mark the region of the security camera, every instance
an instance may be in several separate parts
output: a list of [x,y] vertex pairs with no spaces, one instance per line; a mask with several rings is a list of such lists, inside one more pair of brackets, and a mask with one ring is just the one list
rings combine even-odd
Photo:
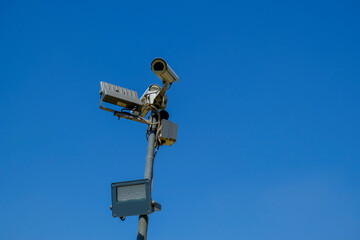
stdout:
[[151,84],[146,90],[140,99],[143,105],[140,114],[143,118],[151,109],[151,105],[152,105],[160,109],[166,109],[167,97],[168,96],[164,95],[166,88],[162,88],[155,84]]
[[[139,99],[136,91],[128,89],[104,82],[100,82],[101,91],[100,92],[101,97],[100,100],[100,108],[107,111],[114,113],[115,116],[124,118],[144,123],[148,123],[144,118],[148,112],[155,109],[158,110],[165,110],[167,103],[167,97],[166,92],[174,81],[179,81],[178,77],[168,64],[161,58],[155,58],[151,63],[151,70],[161,79],[163,86],[161,87],[155,84],[150,85],[140,99]],[[119,111],[103,105],[103,102],[109,103],[124,108]]]
[[172,82],[177,81],[178,83],[179,79],[178,76],[176,74],[166,62],[161,58],[156,58],[152,61],[151,66],[151,70],[160,78],[164,85],[168,85],[174,83]]
[[150,104],[148,105],[154,104],[154,101],[156,97],[159,93],[161,91],[161,87],[155,84],[153,84],[149,86],[140,99],[143,104]]

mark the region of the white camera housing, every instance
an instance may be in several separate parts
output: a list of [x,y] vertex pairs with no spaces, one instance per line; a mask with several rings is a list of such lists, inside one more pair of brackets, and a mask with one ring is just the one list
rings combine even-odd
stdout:
[[150,105],[154,104],[154,101],[156,97],[159,93],[161,91],[161,87],[155,84],[151,84],[153,85],[150,85],[141,97],[140,99],[143,104],[147,104]]
[[151,70],[160,78],[164,85],[172,84],[175,80],[176,81],[178,82],[179,80],[178,76],[176,74],[166,62],[161,58],[156,58],[152,61],[151,66]]
[[140,116],[144,117],[151,109],[151,105],[155,106],[156,107],[161,110],[165,109],[166,108],[167,100],[167,96],[163,93],[165,93],[164,88],[161,88],[159,85],[153,84],[149,86],[140,99],[141,103],[143,104],[141,109],[139,113],[132,112],[136,115],[140,114]]

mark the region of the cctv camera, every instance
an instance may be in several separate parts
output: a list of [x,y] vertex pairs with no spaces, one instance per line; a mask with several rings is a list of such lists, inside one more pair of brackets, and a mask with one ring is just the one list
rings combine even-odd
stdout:
[[168,96],[164,95],[166,88],[162,88],[155,84],[153,84],[149,86],[140,99],[143,105],[141,110],[140,113],[143,118],[151,109],[150,105],[152,105],[160,109],[166,109],[167,97]]
[[175,72],[171,69],[171,68],[163,59],[159,58],[155,58],[152,62],[151,65],[151,69],[161,80],[165,85],[171,84],[175,81],[179,81],[179,79]]
[[150,104],[148,105],[154,104],[155,97],[158,95],[161,90],[161,87],[155,84],[153,84],[149,86],[140,99],[141,100],[143,104]]

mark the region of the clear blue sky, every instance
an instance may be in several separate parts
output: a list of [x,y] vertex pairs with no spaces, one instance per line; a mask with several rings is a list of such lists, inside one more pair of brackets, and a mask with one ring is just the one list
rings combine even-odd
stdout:
[[141,95],[148,85],[161,82],[150,70],[151,59],[161,57],[168,61],[181,79],[168,91],[170,119],[179,125],[178,140],[174,146],[161,148],[155,160],[153,199],[161,203],[164,210],[150,215],[148,239],[176,239],[316,240],[320,239],[359,240],[360,236],[360,7],[359,1],[257,1],[0,1],[0,190],[0,240],[61,240],[136,239],[137,217],[130,217],[124,222],[111,217],[110,183],[143,178],[146,149],[145,125],[125,120],[119,121],[110,114],[99,109],[99,81],[105,81],[135,90]]

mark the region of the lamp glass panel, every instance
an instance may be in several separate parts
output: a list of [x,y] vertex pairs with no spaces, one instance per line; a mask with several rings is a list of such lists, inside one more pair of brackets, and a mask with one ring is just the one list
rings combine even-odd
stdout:
[[145,184],[136,184],[138,185],[122,186],[117,187],[116,191],[117,193],[117,201],[120,202],[134,200],[138,200],[146,198],[146,191]]

